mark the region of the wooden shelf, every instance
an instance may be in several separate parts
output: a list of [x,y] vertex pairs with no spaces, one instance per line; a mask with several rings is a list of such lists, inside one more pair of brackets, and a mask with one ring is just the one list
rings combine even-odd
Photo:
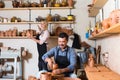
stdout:
[[96,8],[101,9],[105,4],[108,0],[96,0],[95,4],[94,4],[93,8]]
[[[26,37],[18,36],[14,36],[16,37],[9,36],[11,37],[0,37],[0,39],[29,39],[29,38],[25,36]],[[57,36],[50,36],[51,39],[54,39],[55,37],[55,39],[59,37]]]
[[30,7],[26,8],[0,8],[0,12],[2,10],[53,10],[54,9],[55,10],[64,9],[62,10],[67,9],[73,9],[73,7]]
[[89,13],[89,17],[95,17],[99,12],[99,11],[105,4],[108,0],[96,0],[95,4],[93,5],[94,6],[88,9]]
[[4,23],[0,23],[0,25],[11,24],[25,24],[34,23],[32,22],[2,22]]
[[63,24],[72,24],[76,22],[73,21],[52,21],[47,23],[54,24],[58,24],[56,23],[60,24],[58,23]]
[[[40,24],[42,22],[38,22],[30,21],[31,22],[27,21],[25,22],[12,22],[0,23],[1,25],[4,24],[2,25],[9,24]],[[51,24],[72,24],[76,22],[73,21],[52,21],[47,23]]]
[[117,24],[99,33],[94,36],[89,38],[91,40],[99,39],[102,38],[110,36],[117,34],[119,34],[120,32],[120,23]]
[[19,36],[14,37],[10,36],[11,37],[0,37],[0,39],[28,39],[30,38]]
[[92,9],[89,9],[89,17],[94,17],[99,13],[99,9],[94,8],[90,8]]

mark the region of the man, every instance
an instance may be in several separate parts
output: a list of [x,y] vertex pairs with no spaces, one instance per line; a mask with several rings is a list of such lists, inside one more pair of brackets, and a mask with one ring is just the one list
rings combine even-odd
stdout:
[[52,73],[55,74],[63,74],[67,77],[78,77],[74,74],[73,74],[76,64],[76,54],[73,48],[72,48],[68,46],[67,45],[68,39],[68,35],[67,34],[63,32],[64,33],[60,33],[58,37],[58,46],[57,46],[53,48],[52,49],[42,56],[42,59],[46,62],[47,62],[50,68],[52,68],[53,64],[53,59],[52,61],[51,57],[54,57],[54,60],[57,65],[58,65],[58,69],[53,70]]

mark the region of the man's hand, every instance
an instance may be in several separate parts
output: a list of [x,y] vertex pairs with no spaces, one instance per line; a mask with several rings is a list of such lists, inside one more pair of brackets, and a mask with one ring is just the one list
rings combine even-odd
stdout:
[[52,71],[53,76],[54,75],[61,74],[65,72],[69,72],[69,69],[67,68],[64,68],[60,69],[56,69]]
[[48,65],[51,70],[53,69],[53,62],[51,58],[46,58],[45,61],[48,62]]
[[63,73],[62,69],[56,69],[52,71],[53,76],[54,75],[61,74]]

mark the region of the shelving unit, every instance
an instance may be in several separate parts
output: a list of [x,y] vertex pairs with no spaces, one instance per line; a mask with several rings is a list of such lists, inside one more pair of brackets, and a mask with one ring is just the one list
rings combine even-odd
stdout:
[[5,37],[0,37],[0,39],[29,39],[29,38],[21,36],[17,36],[13,37],[12,36],[8,37],[7,36]]
[[0,10],[53,10],[66,9],[73,9],[75,7],[29,7],[27,8],[0,8]]
[[[64,9],[70,10],[70,15],[71,13],[71,9],[75,8],[73,7],[29,7],[25,8],[0,8],[0,11],[4,11],[8,10],[6,11],[13,10],[28,10],[29,12],[28,16],[29,14],[29,20],[27,20],[19,22],[1,22],[0,25],[21,25],[28,24],[29,26],[29,28],[31,28],[31,24],[39,24],[42,22],[36,22],[31,20],[31,11],[34,10],[49,10],[51,15],[51,10],[66,10]],[[49,21],[48,24],[70,24],[70,25],[75,23],[75,21]],[[0,37],[0,39],[28,39],[30,38],[19,36],[15,36],[17,37]],[[52,36],[49,38],[57,38],[54,36],[55,37]]]
[[19,77],[17,74],[17,61],[18,63],[17,58],[20,57],[20,59],[21,59],[21,51],[17,50],[19,51],[15,51],[7,50],[9,51],[5,51],[1,52],[0,57],[0,59],[14,59],[14,62],[13,67],[14,65],[14,69],[13,72],[14,70],[13,76],[8,75],[10,76],[6,75],[8,76],[2,76],[2,78],[0,78],[0,80],[16,80],[19,79],[17,78],[22,79],[22,64],[21,60],[20,61],[19,65],[20,67]]
[[99,12],[99,11],[105,4],[108,0],[96,0],[95,4],[93,5],[94,6],[88,9],[89,11],[89,17],[95,17]]
[[[40,24],[42,22],[37,22],[29,21],[26,21],[22,22],[6,22],[0,23],[0,25],[6,25],[9,24],[7,25],[12,24]],[[73,21],[51,21],[47,23],[51,24],[72,24],[76,22]]]
[[93,40],[98,39],[106,37],[113,35],[118,34],[120,33],[120,23],[117,24],[99,33],[94,36],[93,36],[88,39]]

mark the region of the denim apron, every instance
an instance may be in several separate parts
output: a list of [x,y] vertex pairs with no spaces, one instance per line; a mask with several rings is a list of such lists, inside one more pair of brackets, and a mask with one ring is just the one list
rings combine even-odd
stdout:
[[[68,49],[66,51],[66,56],[63,56],[59,55],[59,50],[58,48],[56,57],[55,61],[58,65],[58,67],[62,69],[62,68],[66,68],[69,64],[70,66],[70,62],[69,62],[67,57]],[[63,73],[65,77],[69,77],[70,74],[74,72],[66,72],[64,73]]]

